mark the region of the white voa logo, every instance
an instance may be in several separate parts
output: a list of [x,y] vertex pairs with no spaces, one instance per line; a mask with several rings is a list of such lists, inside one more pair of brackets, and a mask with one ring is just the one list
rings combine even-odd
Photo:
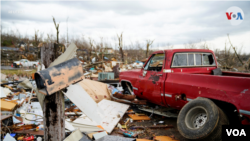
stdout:
[[228,8],[226,12],[226,16],[229,21],[230,21],[232,25],[238,25],[243,22],[244,18],[244,13],[241,8],[234,6],[229,8]]
[[245,130],[244,129],[238,130],[240,129],[226,129],[227,135],[229,136],[233,135],[234,136],[246,136]]

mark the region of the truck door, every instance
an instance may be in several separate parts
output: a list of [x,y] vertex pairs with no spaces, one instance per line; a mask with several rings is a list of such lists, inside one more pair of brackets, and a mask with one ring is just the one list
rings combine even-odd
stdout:
[[161,105],[164,105],[163,98],[161,95],[164,85],[163,70],[165,54],[163,53],[159,53],[161,54],[153,54],[150,59],[147,63],[142,71],[141,75],[139,77],[139,93],[140,97],[144,98],[153,103]]

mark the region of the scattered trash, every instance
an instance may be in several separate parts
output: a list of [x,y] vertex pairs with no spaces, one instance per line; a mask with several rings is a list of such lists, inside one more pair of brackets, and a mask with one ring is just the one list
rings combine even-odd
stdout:
[[102,132],[94,134],[93,135],[94,140],[97,140],[107,135],[107,133],[105,132]]
[[16,139],[12,137],[8,132],[3,141],[16,141]]
[[134,138],[138,136],[138,135],[130,131],[125,130],[121,129],[119,129],[121,130],[117,132],[120,134],[122,134],[126,137],[130,137]]
[[[64,95],[65,115],[65,127],[66,137],[64,141],[78,140],[81,141],[90,141],[93,139],[97,141],[133,141],[137,140],[141,141],[149,139],[161,140],[166,139],[174,139],[173,137],[152,135],[151,130],[168,130],[168,128],[175,128],[171,125],[166,125],[161,116],[165,116],[176,117],[176,114],[171,113],[167,110],[159,108],[149,109],[146,100],[142,100],[134,94],[134,88],[127,83],[121,85],[118,78],[121,71],[125,71],[134,67],[141,67],[142,63],[137,61],[134,65],[127,65],[117,61],[114,57],[110,60],[104,56],[104,62],[97,58],[91,58],[92,63],[82,59],[80,62],[75,56],[77,47],[72,43],[63,54],[62,54],[46,69],[40,60],[37,71],[33,76],[34,81],[25,77],[14,75],[10,78],[6,74],[1,74],[1,134],[5,137],[3,141],[20,140],[29,141],[33,140],[42,141],[46,130],[46,126],[43,122],[44,119],[42,107],[45,96],[53,94],[54,92],[61,91]],[[152,120],[156,115],[160,115],[157,120]]]

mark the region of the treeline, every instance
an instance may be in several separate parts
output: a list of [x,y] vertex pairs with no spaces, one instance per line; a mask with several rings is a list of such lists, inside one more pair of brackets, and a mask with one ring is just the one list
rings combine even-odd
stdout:
[[[87,54],[77,53],[78,57],[86,61],[90,61],[95,57],[97,61],[101,61],[107,58],[110,60],[114,58],[119,61],[129,64],[137,60],[141,60],[149,57],[149,55],[153,52],[152,47],[154,40],[149,39],[144,41],[130,42],[132,43],[124,45],[123,33],[117,34],[114,39],[116,43],[115,44],[107,41],[102,37],[97,41],[90,37],[86,38],[84,37],[74,38],[69,41],[68,42],[68,38],[63,36],[59,38],[55,37],[53,33],[49,34],[48,33],[45,37],[43,32],[38,32],[40,31],[35,29],[34,36],[30,38],[27,36],[21,36],[17,29],[17,32],[12,31],[9,33],[1,33],[1,45],[4,46],[18,47],[18,43],[23,42],[29,46],[32,42],[34,48],[38,46],[40,42],[41,43],[52,42],[57,42],[57,40],[60,44],[64,44],[67,47],[69,43],[75,43],[80,50],[87,50]],[[217,60],[219,64],[219,67],[225,70],[246,72],[250,70],[250,54],[248,53],[242,52],[242,47],[238,47],[234,46],[230,39],[228,34],[228,39],[225,43],[224,49],[214,49],[208,44],[206,42],[202,43],[190,43],[184,44],[184,48],[209,49],[214,51],[216,55]],[[167,44],[166,45],[165,49],[174,48],[174,46]],[[54,21],[56,29],[57,27],[56,21]],[[57,30],[56,35],[59,36],[58,32]]]

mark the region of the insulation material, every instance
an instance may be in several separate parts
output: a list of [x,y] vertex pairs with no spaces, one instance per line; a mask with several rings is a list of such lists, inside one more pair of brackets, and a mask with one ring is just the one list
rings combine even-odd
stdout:
[[87,79],[85,79],[81,81],[77,84],[80,84],[83,89],[88,93],[86,94],[89,94],[92,99],[97,103],[101,101],[103,99],[111,100],[110,94],[111,96],[110,90],[109,92],[108,88],[107,84],[106,84],[99,82]]

